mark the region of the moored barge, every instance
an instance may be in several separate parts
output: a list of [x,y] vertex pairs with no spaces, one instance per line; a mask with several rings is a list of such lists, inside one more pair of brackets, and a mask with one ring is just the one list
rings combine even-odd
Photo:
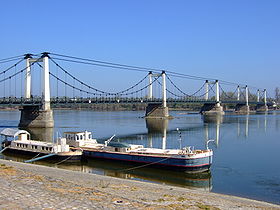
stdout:
[[150,166],[166,168],[187,172],[201,172],[209,170],[212,163],[213,150],[209,149],[201,150],[194,149],[190,147],[186,147],[182,149],[165,149],[149,148],[145,148],[141,145],[130,144],[118,142],[112,142],[112,137],[103,144],[97,142],[97,140],[92,138],[91,132],[85,131],[83,132],[65,132],[64,135],[67,141],[67,143],[76,148],[79,148],[83,150],[83,156],[88,157],[113,160],[120,161],[125,161],[139,164],[147,166]]
[[37,160],[47,158],[47,160],[51,160],[64,161],[64,160],[71,161],[77,161],[81,159],[82,155],[82,151],[79,149],[72,149],[66,142],[66,138],[61,138],[57,139],[57,143],[53,143],[34,140],[30,140],[30,133],[25,130],[21,130],[15,129],[7,128],[2,130],[0,134],[5,138],[3,142],[4,150],[3,148],[2,152],[7,152],[15,154],[24,154],[29,155],[33,157],[29,162],[33,162],[32,160]]

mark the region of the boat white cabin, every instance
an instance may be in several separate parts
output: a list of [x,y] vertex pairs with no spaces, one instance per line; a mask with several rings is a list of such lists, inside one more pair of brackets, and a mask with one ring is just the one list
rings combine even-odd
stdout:
[[71,152],[70,148],[68,144],[66,144],[66,139],[64,138],[59,138],[56,143],[45,142],[41,141],[33,140],[30,139],[30,133],[25,130],[21,130],[15,129],[7,128],[3,130],[2,130],[0,134],[5,138],[4,144],[11,149],[20,150],[28,152],[49,153],[56,153]]
[[93,139],[92,137],[92,133],[88,131],[83,131],[79,132],[64,132],[64,138],[66,139],[67,143],[68,144],[74,147],[83,147],[91,145],[99,145],[99,144],[96,139]]

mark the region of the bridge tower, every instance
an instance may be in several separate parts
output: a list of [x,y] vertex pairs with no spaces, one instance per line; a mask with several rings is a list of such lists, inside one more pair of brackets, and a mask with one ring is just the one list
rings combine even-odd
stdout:
[[[237,104],[236,104],[235,108],[235,112],[237,113],[244,114],[248,114],[250,112],[249,101],[249,90],[247,85],[244,87],[245,91],[245,102],[240,102]],[[237,91],[237,101],[240,101],[240,87],[238,84]]]
[[210,81],[206,80],[205,85],[205,99],[206,101],[209,100],[209,82]]
[[[206,100],[200,111],[201,114],[206,115],[211,115],[215,114],[220,115],[224,115],[223,107],[222,106],[220,101],[219,84],[218,80],[216,80],[214,84],[215,84],[216,88],[215,102],[208,102],[208,85],[209,83],[207,79],[206,82],[206,89],[205,98]],[[206,97],[207,95],[207,99]]]
[[148,99],[151,100],[152,100],[153,96],[152,95],[152,77],[157,77],[161,76],[162,78],[162,102],[160,103],[148,103],[147,107],[146,108],[146,113],[145,117],[148,118],[168,118],[170,117],[169,112],[169,108],[168,110],[166,99],[167,101],[166,86],[166,74],[163,70],[161,74],[154,74],[151,72],[149,72],[149,90]]
[[25,57],[26,61],[26,65],[25,98],[32,100],[31,95],[31,67],[32,63],[37,62],[43,62],[42,88],[42,105],[25,105],[20,109],[21,115],[20,122],[18,126],[22,128],[49,128],[54,126],[53,113],[50,106],[50,92],[49,69],[49,56],[47,52],[43,52],[41,58],[36,59],[32,59],[31,55],[27,54]]
[[267,98],[267,92],[265,88],[263,91],[264,97],[264,101],[262,102],[260,102],[259,91],[258,94],[258,101],[257,101],[258,103],[256,107],[256,111],[259,112],[266,112],[268,111]]

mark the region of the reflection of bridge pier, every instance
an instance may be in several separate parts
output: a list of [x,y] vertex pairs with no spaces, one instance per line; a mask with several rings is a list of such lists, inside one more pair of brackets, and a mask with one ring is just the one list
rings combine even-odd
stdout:
[[153,135],[158,133],[162,134],[162,149],[166,149],[167,132],[168,124],[169,119],[158,119],[146,118],[146,126],[148,130],[148,136],[149,144],[148,142],[149,147],[152,147],[153,145],[152,141],[153,141],[152,137]]
[[53,113],[50,106],[50,92],[49,69],[49,58],[48,53],[43,53],[41,58],[37,59],[32,59],[30,53],[25,56],[27,66],[26,69],[26,75],[25,96],[26,100],[31,98],[31,64],[38,62],[43,62],[44,69],[43,73],[42,82],[42,94],[43,98],[42,101],[42,105],[25,105],[21,110],[21,116],[19,126],[23,128],[30,127],[41,128],[50,127],[54,127]]
[[217,125],[215,127],[215,143],[218,148],[220,136],[220,126],[223,122],[223,116],[221,115],[204,115],[203,118],[204,123],[205,123],[204,127],[205,135],[205,144],[207,144],[207,142],[209,139],[209,124],[213,124]]

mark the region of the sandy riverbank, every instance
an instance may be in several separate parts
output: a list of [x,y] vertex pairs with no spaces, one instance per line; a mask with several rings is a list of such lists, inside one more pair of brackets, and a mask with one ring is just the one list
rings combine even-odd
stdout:
[[0,175],[1,179],[0,186],[1,190],[0,199],[0,209],[136,209],[232,209],[280,209],[280,206],[263,202],[231,196],[170,186],[135,181],[84,173],[54,168],[32,164],[28,164],[4,160],[0,160]]

